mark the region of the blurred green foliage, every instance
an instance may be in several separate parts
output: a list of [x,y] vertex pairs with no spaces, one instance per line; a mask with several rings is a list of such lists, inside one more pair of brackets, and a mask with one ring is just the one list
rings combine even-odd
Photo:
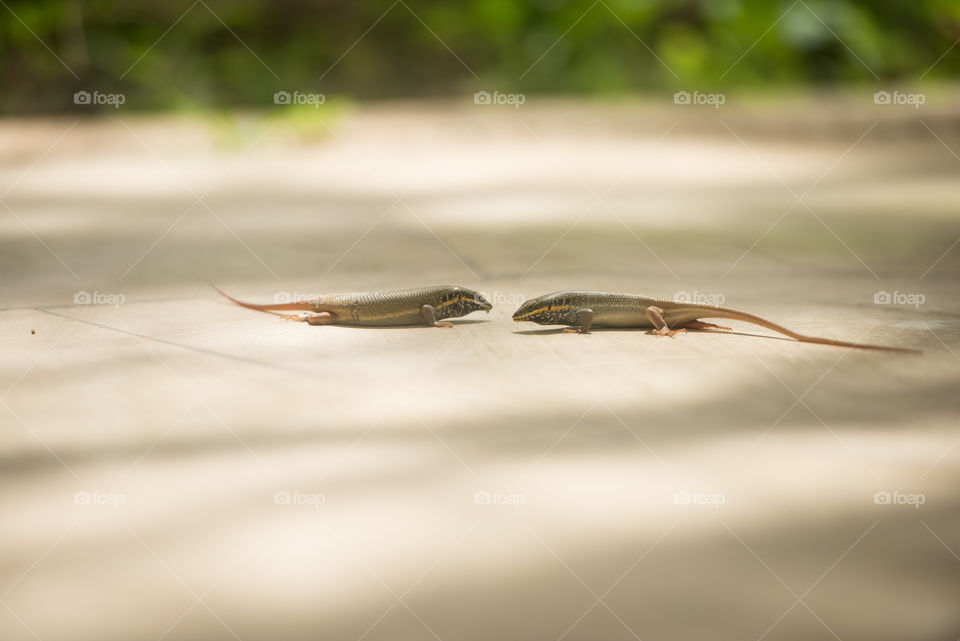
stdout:
[[641,91],[671,93],[675,90],[860,83],[871,85],[952,78],[960,69],[960,46],[950,49],[960,37],[960,3],[956,0],[532,0],[523,3],[509,0],[378,0],[370,3],[345,0],[204,0],[151,3],[111,0],[8,0],[0,10],[0,70],[3,86],[0,109],[8,114],[76,110],[72,94],[79,90],[124,93],[126,109],[210,108],[232,106],[273,107],[273,92],[298,90],[360,98],[460,95],[483,89],[507,92],[613,94]]

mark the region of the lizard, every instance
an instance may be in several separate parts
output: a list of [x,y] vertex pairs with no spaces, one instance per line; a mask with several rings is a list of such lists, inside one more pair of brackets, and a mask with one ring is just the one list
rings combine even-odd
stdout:
[[704,318],[735,320],[761,326],[802,342],[853,348],[915,353],[921,350],[857,343],[803,335],[761,317],[729,307],[653,298],[637,294],[596,291],[561,291],[526,300],[511,317],[517,322],[530,321],[543,325],[567,325],[563,332],[586,334],[594,327],[651,329],[655,335],[671,337],[688,329],[713,329],[730,330],[731,328],[700,321]]
[[[453,324],[442,319],[464,316],[474,311],[490,311],[493,307],[480,293],[461,286],[433,286],[382,292],[338,293],[327,294],[292,302],[269,304],[256,304],[238,300],[212,285],[223,296],[240,306],[264,312],[277,314],[288,320],[301,321],[313,325],[334,325],[380,327],[423,325],[438,327],[453,327]],[[297,311],[293,314],[277,312]]]

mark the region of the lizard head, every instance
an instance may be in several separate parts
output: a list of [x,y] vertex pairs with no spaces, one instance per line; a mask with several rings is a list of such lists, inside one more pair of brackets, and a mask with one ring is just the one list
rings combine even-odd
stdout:
[[485,311],[489,312],[492,308],[492,304],[479,292],[461,286],[453,286],[443,293],[438,311],[443,318],[460,317],[475,311]]
[[528,321],[543,325],[564,325],[577,324],[576,315],[570,300],[561,295],[555,293],[541,296],[525,301],[513,314],[513,320],[518,322]]

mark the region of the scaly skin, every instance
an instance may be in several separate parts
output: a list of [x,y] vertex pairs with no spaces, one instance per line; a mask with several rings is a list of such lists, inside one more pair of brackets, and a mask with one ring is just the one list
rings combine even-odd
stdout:
[[866,349],[919,353],[919,350],[863,344],[802,335],[770,321],[749,313],[727,307],[683,302],[652,298],[637,294],[595,291],[561,291],[528,300],[512,315],[515,321],[529,321],[545,325],[569,325],[579,333],[588,333],[591,327],[654,329],[657,335],[672,336],[687,329],[730,329],[700,321],[704,318],[737,320],[764,327],[803,342]]
[[414,325],[426,325],[440,327],[452,327],[442,319],[464,316],[474,311],[490,311],[492,305],[478,292],[460,286],[436,286],[381,292],[343,293],[321,295],[307,300],[274,304],[252,304],[235,299],[213,286],[224,296],[238,305],[259,311],[274,313],[281,311],[299,311],[299,314],[281,314],[285,319],[305,321],[313,325],[337,325],[379,327]]

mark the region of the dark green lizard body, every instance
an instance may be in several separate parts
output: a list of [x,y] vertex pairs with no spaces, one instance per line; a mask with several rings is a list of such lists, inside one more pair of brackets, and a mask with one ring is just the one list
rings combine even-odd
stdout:
[[286,319],[303,320],[315,325],[328,324],[355,326],[380,327],[415,325],[449,326],[442,319],[461,317],[475,311],[489,311],[493,306],[478,292],[461,286],[432,286],[383,292],[338,293],[321,295],[307,299],[288,303],[266,304],[247,303],[233,298],[218,289],[223,295],[238,305],[263,312],[298,311],[302,314],[283,314]]
[[514,321],[529,321],[546,325],[565,325],[577,328],[580,333],[588,333],[591,327],[654,329],[660,335],[670,336],[687,329],[729,329],[700,321],[704,318],[737,320],[761,326],[803,342],[858,348],[908,352],[917,352],[918,350],[870,345],[802,335],[770,321],[750,313],[727,307],[653,298],[637,294],[596,291],[561,291],[527,300],[513,315]]

